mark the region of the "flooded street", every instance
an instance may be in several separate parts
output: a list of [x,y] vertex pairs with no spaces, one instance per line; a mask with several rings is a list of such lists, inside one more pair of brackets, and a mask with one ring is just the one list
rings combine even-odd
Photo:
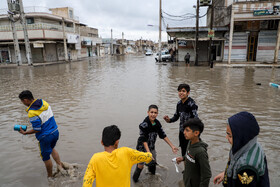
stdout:
[[[258,120],[261,130],[258,139],[265,151],[267,157],[271,186],[275,187],[279,186],[280,180],[280,143],[280,90],[269,86],[269,82],[280,83],[280,69],[268,68],[229,68],[217,67],[211,70],[207,67],[186,67],[184,63],[176,63],[156,64],[153,56],[116,56],[97,59],[87,59],[83,61],[46,66],[34,67],[0,68],[0,164],[0,186],[48,186],[46,168],[41,160],[37,141],[34,135],[23,136],[12,129],[15,124],[26,124],[31,129],[25,109],[18,98],[18,94],[23,90],[27,89],[31,90],[35,98],[42,98],[50,104],[59,127],[60,137],[56,147],[62,160],[71,163],[77,163],[79,167],[75,178],[65,178],[56,180],[56,186],[81,186],[84,172],[91,157],[95,152],[104,151],[100,143],[102,130],[106,126],[114,124],[118,125],[122,133],[120,145],[135,148],[139,134],[138,126],[147,115],[147,109],[150,104],[156,104],[159,108],[158,118],[172,143],[178,146],[179,120],[171,124],[164,123],[163,115],[173,116],[178,100],[177,88],[180,83],[188,83],[191,88],[191,96],[197,103],[199,116],[206,126],[201,138],[209,145],[208,151],[212,173],[210,186],[214,186],[212,181],[215,175],[224,170],[227,160],[230,146],[225,137],[226,123],[227,118],[238,112],[246,110],[253,113]],[[140,178],[140,182],[135,185],[131,179],[131,186],[183,186],[181,173],[177,173],[171,159],[175,157],[170,148],[164,141],[158,138],[156,145],[158,163],[162,166],[157,168],[158,176],[151,176],[143,172]],[[180,171],[184,168],[182,163],[179,167]]]

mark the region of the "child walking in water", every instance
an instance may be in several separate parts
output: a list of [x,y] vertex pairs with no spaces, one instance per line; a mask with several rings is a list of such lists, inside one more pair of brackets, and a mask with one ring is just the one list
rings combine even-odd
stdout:
[[[151,174],[155,174],[156,168],[156,157],[155,144],[157,137],[157,135],[167,143],[171,148],[174,154],[176,154],[178,150],[170,141],[162,128],[161,123],[156,119],[158,114],[158,107],[155,105],[150,105],[148,109],[148,115],[144,120],[139,126],[140,132],[140,137],[138,138],[137,145],[136,149],[139,151],[152,153],[153,159],[153,160],[148,166],[148,168],[151,173]],[[138,163],[136,167],[133,177],[134,182],[137,182],[142,170],[144,166],[144,163]]]

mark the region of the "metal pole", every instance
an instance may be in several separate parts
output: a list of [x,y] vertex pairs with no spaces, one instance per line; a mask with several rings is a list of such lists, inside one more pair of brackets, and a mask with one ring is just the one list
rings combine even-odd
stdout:
[[122,54],[124,54],[124,33],[122,31]]
[[195,52],[195,66],[198,66],[198,45],[199,29],[199,0],[197,0],[196,19],[196,39],[195,43],[196,47]]
[[111,47],[110,45],[111,51],[111,55],[113,55],[113,30],[111,28]]
[[159,59],[158,59],[160,63],[162,61],[161,54],[161,18],[162,14],[161,10],[162,12],[161,5],[161,0],[159,0]]
[[26,56],[28,63],[28,65],[33,65],[32,53],[31,52],[30,44],[28,36],[26,21],[22,0],[19,0],[20,6],[20,13],[21,23],[23,28],[25,44]]
[[231,62],[231,58],[232,44],[233,35],[234,19],[234,11],[233,6],[232,4],[231,15],[230,30],[229,42],[228,51],[228,64],[232,63]]
[[[212,37],[210,37],[209,44],[209,50],[208,54],[209,52],[208,61],[209,59],[208,64],[211,68],[213,68],[213,64],[212,53]],[[212,5],[210,5],[211,9],[211,14],[210,27],[210,31],[212,31],[213,27],[214,10],[213,2],[212,0]]]
[[68,52],[66,40],[65,25],[65,21],[63,17],[62,19],[62,23],[63,35],[64,47],[65,61],[69,61],[68,56]]
[[280,22],[278,22],[278,26],[277,37],[276,45],[274,55],[274,64],[277,64],[278,58],[279,54],[278,56],[279,50],[280,36]]

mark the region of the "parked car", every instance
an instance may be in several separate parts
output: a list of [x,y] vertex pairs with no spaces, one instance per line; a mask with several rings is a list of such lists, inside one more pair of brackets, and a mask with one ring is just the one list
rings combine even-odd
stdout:
[[146,56],[150,56],[154,54],[153,53],[152,50],[147,50],[145,54]]
[[[161,53],[161,57],[162,61],[171,61],[171,55],[167,52],[169,51],[162,51]],[[156,62],[160,61],[159,60],[159,53],[157,53],[155,57]]]

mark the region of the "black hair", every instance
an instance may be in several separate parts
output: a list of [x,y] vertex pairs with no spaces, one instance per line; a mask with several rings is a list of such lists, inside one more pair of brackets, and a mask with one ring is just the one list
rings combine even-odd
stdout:
[[115,125],[110,125],[112,126],[108,126],[103,129],[102,137],[102,141],[104,145],[104,146],[109,147],[109,146],[113,146],[117,140],[119,140],[121,136],[121,132],[117,126]]
[[22,91],[19,95],[19,99],[24,100],[22,99],[26,99],[33,100],[34,98],[31,92],[32,91],[26,90]]
[[183,128],[184,130],[187,126],[188,127],[193,131],[198,131],[200,132],[199,137],[200,135],[203,131],[204,127],[204,125],[200,119],[198,118],[192,118],[188,120],[183,124]]
[[157,105],[152,104],[152,106],[151,104],[148,108],[148,112],[149,111],[154,108],[154,109],[158,110],[158,109]]
[[179,91],[184,88],[185,88],[188,93],[190,90],[190,86],[187,84],[181,84],[179,85],[177,90]]

